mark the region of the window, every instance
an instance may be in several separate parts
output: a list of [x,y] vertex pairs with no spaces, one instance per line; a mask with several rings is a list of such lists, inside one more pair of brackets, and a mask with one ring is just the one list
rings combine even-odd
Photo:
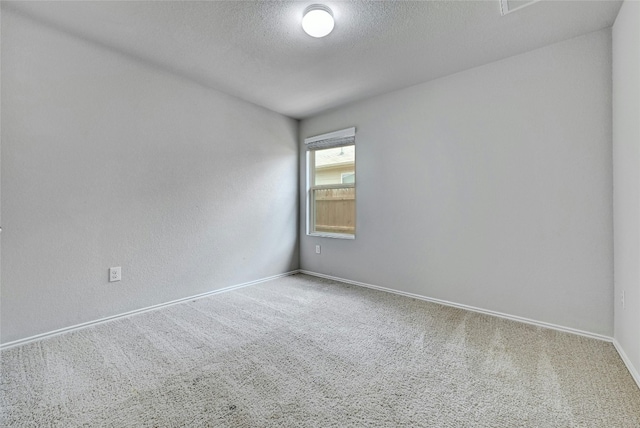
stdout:
[[355,172],[349,172],[345,173],[342,173],[341,176],[341,183],[345,184],[350,183],[355,183]]
[[355,127],[305,139],[307,154],[307,206],[308,210],[307,227],[307,233],[310,235],[353,239],[355,235],[355,202]]

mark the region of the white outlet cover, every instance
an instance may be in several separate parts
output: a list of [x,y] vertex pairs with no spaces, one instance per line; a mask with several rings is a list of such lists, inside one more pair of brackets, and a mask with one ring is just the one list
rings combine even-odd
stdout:
[[121,267],[113,267],[109,269],[109,282],[114,282],[121,281]]
[[321,252],[321,247],[320,245],[316,245],[316,246],[315,250],[316,254],[320,254]]

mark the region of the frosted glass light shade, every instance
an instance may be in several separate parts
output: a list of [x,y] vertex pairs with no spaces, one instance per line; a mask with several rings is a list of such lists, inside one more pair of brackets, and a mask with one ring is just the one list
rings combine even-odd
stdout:
[[331,9],[323,5],[312,5],[306,8],[302,21],[303,30],[312,37],[320,38],[329,34],[334,29],[334,21]]

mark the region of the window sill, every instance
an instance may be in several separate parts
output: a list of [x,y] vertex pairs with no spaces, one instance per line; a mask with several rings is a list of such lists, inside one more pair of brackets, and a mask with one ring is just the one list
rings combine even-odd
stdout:
[[320,237],[329,238],[342,239],[353,240],[355,239],[355,235],[334,233],[312,232],[314,233],[307,233],[307,236]]

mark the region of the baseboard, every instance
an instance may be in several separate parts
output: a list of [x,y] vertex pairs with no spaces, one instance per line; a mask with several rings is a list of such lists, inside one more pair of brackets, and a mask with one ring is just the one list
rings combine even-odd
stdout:
[[640,374],[636,368],[633,365],[631,361],[626,354],[624,350],[616,339],[614,338],[612,342],[615,348],[626,366],[632,377],[635,381],[639,389],[640,387]]
[[300,270],[295,270],[239,284],[234,285],[211,291],[155,305],[123,313],[79,324],[36,335],[6,343],[0,344],[0,350],[3,350],[33,342],[70,332],[82,329],[133,315],[151,311],[177,304],[190,300],[198,299],[213,295],[230,291],[249,286],[296,274]]
[[610,342],[614,341],[611,337],[567,327],[526,318],[485,309],[425,296],[365,283],[313,272],[304,270],[298,272],[305,274],[372,289],[413,298],[434,303],[466,310],[524,323],[555,330],[587,337],[595,339]]
[[417,299],[488,315],[519,322],[582,336],[612,343],[639,388],[640,388],[640,374],[626,354],[624,350],[616,339],[606,336],[558,325],[535,320],[471,306],[411,293],[342,278],[318,273],[301,269],[300,273],[345,283],[409,297]]
[[151,311],[188,301],[230,291],[249,286],[300,273],[372,289],[422,300],[506,319],[588,337],[613,343],[614,346],[640,389],[640,375],[616,339],[605,336],[580,330],[493,311],[416,294],[346,279],[305,270],[295,270],[227,287],[183,298],[143,308],[83,323],[9,342],[0,345],[0,350],[3,350],[89,327],[126,317]]

